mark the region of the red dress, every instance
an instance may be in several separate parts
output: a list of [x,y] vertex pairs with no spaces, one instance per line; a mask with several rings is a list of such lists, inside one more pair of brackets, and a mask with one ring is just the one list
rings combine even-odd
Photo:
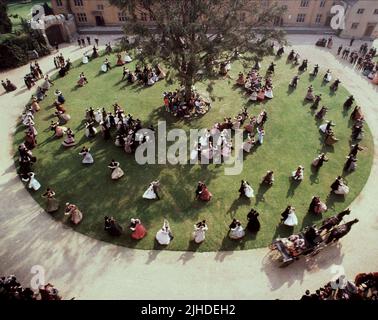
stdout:
[[207,187],[205,187],[204,189],[203,187],[202,193],[200,195],[200,199],[203,201],[210,201],[212,196],[211,192],[207,189]]
[[137,224],[134,231],[132,232],[131,237],[134,239],[139,240],[145,237],[145,236],[147,232],[144,226],[140,223],[138,224]]

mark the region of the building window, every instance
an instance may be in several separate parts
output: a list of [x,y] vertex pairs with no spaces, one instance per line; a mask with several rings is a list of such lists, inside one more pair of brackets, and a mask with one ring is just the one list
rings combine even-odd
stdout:
[[375,9],[374,12],[374,14],[378,14],[378,9]]
[[308,7],[309,5],[309,0],[301,0],[300,7]]
[[320,7],[324,7],[325,5],[326,0],[321,0],[320,5]]
[[358,29],[359,23],[352,23],[351,28],[352,29]]
[[86,13],[77,13],[77,17],[79,22],[87,22],[87,18]]
[[317,14],[315,21],[316,24],[320,24],[321,23],[322,15],[323,14]]
[[306,14],[298,14],[297,18],[297,22],[299,23],[303,23],[305,20]]
[[56,4],[58,7],[62,7],[63,5],[62,0],[56,0]]
[[365,10],[366,9],[358,9],[357,12],[357,14],[363,14]]
[[97,10],[102,11],[104,10],[104,5],[103,4],[99,4],[98,6],[97,4]]
[[120,22],[124,22],[127,21],[127,17],[125,12],[118,12],[118,18]]
[[83,0],[74,0],[74,5],[77,6],[83,6]]
[[141,20],[143,21],[147,21],[147,13],[141,13]]

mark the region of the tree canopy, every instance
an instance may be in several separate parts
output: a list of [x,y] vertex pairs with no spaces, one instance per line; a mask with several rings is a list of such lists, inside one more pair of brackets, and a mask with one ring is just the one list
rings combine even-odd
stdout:
[[111,4],[115,5],[126,12],[129,18],[124,27],[125,34],[133,39],[127,42],[125,48],[137,47],[142,49],[138,58],[145,62],[161,62],[169,68],[172,76],[176,77],[185,87],[188,95],[191,87],[205,75],[213,74],[219,62],[231,59],[237,50],[243,58],[261,57],[267,54],[271,48],[272,41],[284,42],[284,31],[274,29],[273,23],[282,16],[284,9],[271,1],[243,0],[151,0],[110,0]]
[[7,13],[7,4],[5,0],[0,0],[0,34],[10,33],[12,30],[12,24],[10,19]]

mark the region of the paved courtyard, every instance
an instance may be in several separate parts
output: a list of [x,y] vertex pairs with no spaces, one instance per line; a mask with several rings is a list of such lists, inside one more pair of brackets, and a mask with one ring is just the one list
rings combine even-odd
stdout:
[[[337,274],[344,273],[350,278],[359,272],[378,271],[377,244],[378,218],[378,199],[376,190],[378,174],[378,152],[376,151],[370,177],[362,192],[351,206],[352,216],[360,220],[349,235],[341,240],[339,244],[328,247],[308,263],[301,259],[283,270],[269,262],[267,248],[246,251],[201,253],[161,251],[143,251],[116,246],[86,237],[55,221],[34,201],[17,176],[13,161],[12,141],[16,122],[31,94],[23,85],[23,77],[29,68],[28,65],[0,75],[1,79],[8,77],[18,86],[17,91],[0,96],[0,206],[0,274],[14,274],[27,287],[32,276],[30,269],[35,265],[42,265],[46,272],[46,280],[53,283],[60,291],[64,298],[89,299],[285,299],[298,299],[306,289],[314,291]],[[313,46],[318,36],[288,36],[290,41],[303,58],[309,59],[310,65],[318,63],[322,70],[329,68],[361,105],[377,146],[378,140],[378,86],[374,86],[329,51]],[[87,49],[79,49],[75,43],[60,49],[64,56],[74,60],[80,58]],[[51,55],[40,60],[41,69],[48,73],[55,72]],[[335,39],[333,51],[337,50],[340,39]]]

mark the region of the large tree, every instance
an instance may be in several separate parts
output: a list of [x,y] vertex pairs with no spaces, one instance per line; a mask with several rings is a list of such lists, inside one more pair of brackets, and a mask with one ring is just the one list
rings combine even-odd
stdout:
[[284,10],[273,1],[269,0],[262,1],[258,0],[109,0],[112,4],[127,12],[129,17],[124,29],[126,34],[133,41],[127,41],[126,48],[137,47],[142,49],[139,59],[145,62],[163,62],[180,82],[185,87],[186,97],[190,98],[192,86],[204,76],[210,74],[220,62],[229,59],[234,55],[236,50],[246,59],[253,55],[261,57],[267,54],[271,48],[272,41],[284,42],[284,33],[273,28],[274,21],[279,21]]
[[0,0],[0,34],[9,33],[12,31],[12,24],[10,18],[8,17],[7,10],[7,4],[5,0]]

